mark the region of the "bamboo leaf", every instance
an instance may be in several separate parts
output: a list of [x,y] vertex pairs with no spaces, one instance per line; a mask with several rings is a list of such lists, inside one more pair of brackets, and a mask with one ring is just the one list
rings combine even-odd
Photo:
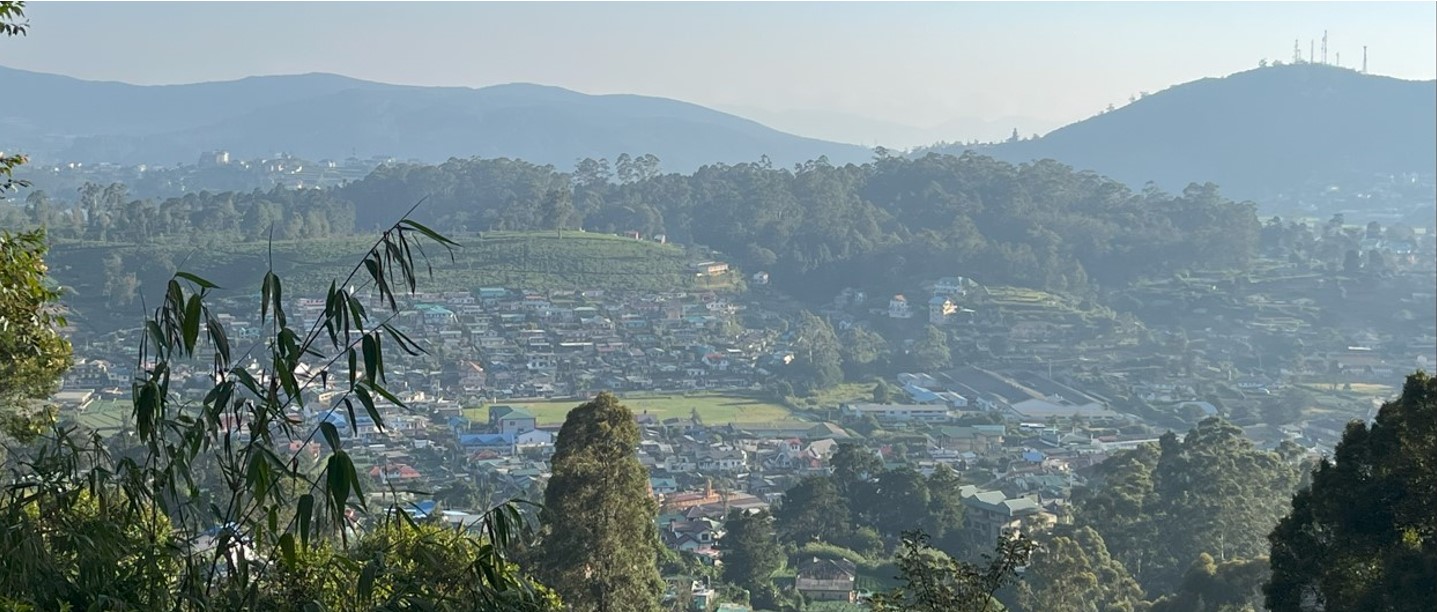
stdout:
[[344,451],[340,450],[334,452],[328,459],[326,467],[326,491],[333,511],[337,520],[342,521],[343,513],[351,491],[351,480],[348,474],[354,470],[352,462]]
[[377,564],[373,561],[369,561],[361,571],[357,586],[357,593],[361,601],[369,602],[373,597],[375,579],[378,569]]
[[283,560],[288,567],[292,568],[297,565],[297,556],[294,536],[290,533],[285,533],[280,537],[279,542]]
[[190,296],[184,312],[182,326],[184,351],[188,355],[193,355],[195,346],[198,338],[202,314],[202,304],[200,295],[195,294]]
[[419,232],[428,238],[440,244],[451,247],[456,247],[461,246],[457,243],[412,219],[406,218],[399,221],[399,225],[413,229]]
[[321,421],[319,425],[320,430],[331,450],[340,450],[340,437],[337,429],[330,421]]
[[189,272],[177,271],[174,276],[187,280],[196,285],[204,289],[215,289],[219,288],[217,285],[203,278]]
[[297,509],[297,515],[301,546],[308,549],[310,539],[310,532],[315,499],[312,494],[307,493],[300,496]]

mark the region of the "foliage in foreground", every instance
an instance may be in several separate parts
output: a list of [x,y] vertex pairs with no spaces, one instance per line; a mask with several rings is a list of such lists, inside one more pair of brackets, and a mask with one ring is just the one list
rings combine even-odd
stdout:
[[1006,534],[999,539],[994,553],[985,556],[986,564],[980,565],[959,561],[928,545],[927,536],[919,531],[904,534],[900,550],[896,557],[903,585],[887,592],[874,595],[871,602],[874,612],[983,612],[1000,608],[994,593],[1018,580],[1018,569],[1027,564],[1034,549],[1034,543],[1021,533]]
[[1270,534],[1272,577],[1264,588],[1267,608],[1279,612],[1315,610],[1437,610],[1437,380],[1420,372],[1409,376],[1399,398],[1382,406],[1372,426],[1358,422],[1350,423],[1331,460],[1325,458],[1314,473],[1311,486],[1292,497],[1291,511]]
[[[360,410],[383,429],[382,405],[405,406],[385,385],[385,351],[421,352],[423,348],[387,323],[398,310],[396,294],[414,291],[425,264],[422,242],[448,249],[457,245],[407,217],[385,230],[345,280],[330,284],[323,313],[307,328],[295,328],[286,313],[282,279],[271,271],[261,281],[260,317],[266,338],[250,347],[233,347],[223,323],[209,310],[208,299],[221,288],[194,274],[177,272],[145,326],[132,393],[134,430],[108,441],[53,424],[10,455],[0,497],[0,590],[11,607],[43,609],[336,609],[544,610],[558,607],[556,596],[524,576],[506,554],[526,535],[518,509],[506,503],[485,514],[479,534],[414,524],[399,507],[373,513],[337,427],[328,421],[304,428],[305,413],[342,414],[353,425]],[[5,308],[36,312],[55,296],[43,289],[43,248],[0,260],[4,276],[30,280],[23,300],[6,294]],[[180,394],[178,372],[195,372],[213,382],[202,396]],[[300,462],[300,450],[313,441],[328,450],[321,463]],[[203,487],[196,477],[209,465],[218,466],[217,486]],[[64,369],[51,368],[29,386],[44,391]],[[333,398],[320,405],[318,391],[333,386]],[[38,327],[54,335],[54,320]]]

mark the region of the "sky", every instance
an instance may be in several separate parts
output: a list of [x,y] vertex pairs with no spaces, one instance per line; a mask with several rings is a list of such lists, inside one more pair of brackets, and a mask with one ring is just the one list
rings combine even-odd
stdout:
[[235,79],[255,75],[327,72],[389,83],[478,87],[509,82],[545,83],[592,94],[629,93],[674,98],[740,114],[790,132],[863,144],[879,140],[904,145],[1005,135],[1014,128],[1038,133],[1094,115],[1109,104],[1122,105],[1134,94],[1253,68],[1263,59],[1291,60],[1295,38],[1304,52],[1328,30],[1329,61],[1357,68],[1367,44],[1370,72],[1408,79],[1437,79],[1437,3],[1429,2],[912,2],[681,2],[525,2],[519,3],[403,2],[44,2],[29,4],[30,36],[0,45],[0,65],[90,79],[163,84]]

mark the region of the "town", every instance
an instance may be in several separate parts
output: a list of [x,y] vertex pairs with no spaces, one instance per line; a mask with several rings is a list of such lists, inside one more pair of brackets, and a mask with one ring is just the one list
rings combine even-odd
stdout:
[[[425,343],[428,354],[396,363],[388,374],[404,405],[382,407],[383,429],[371,418],[336,411],[329,383],[315,384],[299,417],[310,424],[328,420],[344,436],[375,497],[410,507],[414,515],[464,523],[500,499],[542,497],[558,427],[569,409],[603,390],[616,391],[632,410],[644,438],[637,451],[661,510],[658,521],[665,545],[707,566],[722,564],[723,519],[731,510],[766,510],[805,476],[828,473],[840,445],[854,445],[891,467],[908,466],[926,477],[946,466],[961,477],[966,529],[976,550],[1006,529],[1041,530],[1069,521],[1069,497],[1111,453],[1145,444],[1215,415],[1233,420],[1259,445],[1297,444],[1313,455],[1329,452],[1349,418],[1370,418],[1396,372],[1437,364],[1435,329],[1389,342],[1372,329],[1346,334],[1282,314],[1284,301],[1259,296],[1260,309],[1203,300],[1232,289],[1184,278],[1178,286],[1203,307],[1186,311],[1189,317],[1214,317],[1225,325],[1205,327],[1177,318],[1171,328],[1150,327],[1041,292],[983,285],[955,275],[919,283],[916,292],[876,299],[849,288],[817,312],[841,334],[862,327],[896,338],[925,329],[941,329],[952,358],[931,369],[876,376],[798,398],[773,391],[796,356],[798,338],[781,304],[763,298],[764,273],[752,273],[749,291],[614,292],[601,289],[533,291],[500,287],[407,294],[394,324]],[[137,331],[87,340],[56,399],[78,423],[107,435],[129,427],[127,347],[134,346]],[[856,568],[831,561],[806,565],[795,575],[797,591],[814,600],[860,600]],[[1428,286],[1404,288],[1415,309],[1433,299],[1431,235],[1390,254],[1396,273],[1428,278]],[[217,301],[235,343],[253,343],[262,338],[253,297]],[[1250,293],[1324,291],[1322,274],[1295,277],[1289,267],[1271,271],[1274,281],[1251,283]],[[1308,349],[1288,360],[1266,347],[1267,363],[1242,358],[1274,326]],[[322,297],[296,297],[288,308],[297,328],[308,328],[324,310]],[[712,278],[743,274],[721,261],[690,263],[692,275]],[[180,371],[175,380],[204,389],[204,371]],[[306,377],[339,380],[345,371],[305,372]],[[701,603],[714,597],[697,581],[691,594]],[[1202,350],[1170,351],[1176,339]],[[1142,290],[1164,296],[1160,286]]]

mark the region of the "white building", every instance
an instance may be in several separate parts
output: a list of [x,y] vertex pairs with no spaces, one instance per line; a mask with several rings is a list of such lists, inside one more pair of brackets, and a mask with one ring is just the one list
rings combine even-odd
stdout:
[[912,317],[912,310],[905,296],[899,294],[890,299],[888,310],[888,317],[895,319],[908,319]]

